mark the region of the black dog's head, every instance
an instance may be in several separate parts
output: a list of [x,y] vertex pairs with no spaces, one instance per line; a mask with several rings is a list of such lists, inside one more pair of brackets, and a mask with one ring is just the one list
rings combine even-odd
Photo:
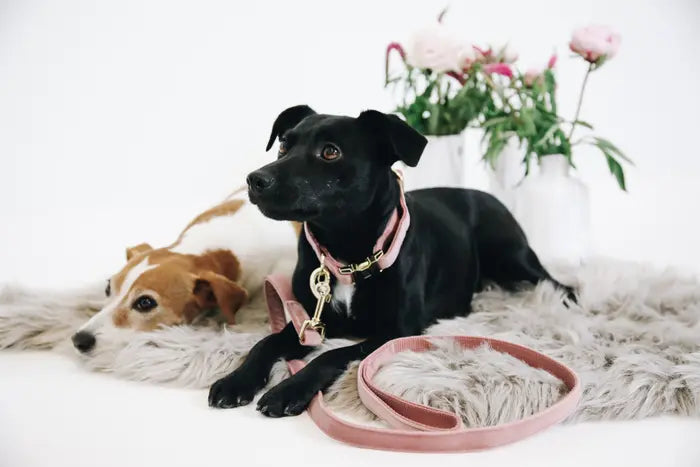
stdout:
[[416,166],[427,142],[423,136],[397,117],[372,110],[362,112],[357,118],[317,114],[306,105],[288,108],[279,115],[273,125],[267,147],[268,151],[278,137],[280,142],[278,159],[248,175],[247,181],[250,200],[268,217],[281,220],[307,221],[327,215],[360,213],[371,203],[382,180],[386,180],[392,163],[400,160],[410,166]]

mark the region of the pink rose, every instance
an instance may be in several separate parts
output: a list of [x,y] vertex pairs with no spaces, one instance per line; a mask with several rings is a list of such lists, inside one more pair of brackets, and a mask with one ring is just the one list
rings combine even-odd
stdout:
[[436,72],[460,71],[466,66],[466,62],[472,58],[472,52],[471,47],[456,39],[445,26],[439,23],[435,23],[414,33],[411,38],[406,49],[406,62],[413,67],[424,69],[430,69]]
[[608,59],[613,57],[617,52],[621,42],[621,37],[610,28],[605,26],[593,25],[577,29],[573,33],[569,46],[572,51],[578,54],[591,63],[599,64]]

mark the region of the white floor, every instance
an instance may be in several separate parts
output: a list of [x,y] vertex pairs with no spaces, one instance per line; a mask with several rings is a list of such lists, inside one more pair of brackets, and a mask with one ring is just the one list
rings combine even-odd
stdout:
[[209,409],[206,404],[206,391],[165,388],[117,380],[107,375],[92,374],[81,370],[69,357],[47,353],[24,353],[2,352],[0,360],[0,467],[68,466],[72,467],[179,466],[331,465],[336,466],[382,465],[422,466],[435,464],[467,466],[575,466],[700,467],[700,420],[665,418],[633,422],[589,423],[557,427],[519,443],[485,452],[441,455],[392,453],[358,449],[342,445],[324,436],[305,415],[284,419],[267,419],[249,407],[224,411]]

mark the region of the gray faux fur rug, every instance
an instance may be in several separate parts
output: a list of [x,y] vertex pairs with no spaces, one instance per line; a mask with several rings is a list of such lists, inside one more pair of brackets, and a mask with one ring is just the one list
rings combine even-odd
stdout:
[[[584,385],[582,402],[568,421],[634,419],[666,414],[700,417],[700,282],[670,270],[658,271],[646,265],[596,259],[582,266],[552,268],[553,274],[563,282],[579,286],[581,302],[566,309],[559,293],[548,282],[513,295],[494,288],[477,295],[473,304],[474,312],[467,317],[441,321],[430,328],[427,334],[462,334],[490,336],[530,346],[568,364],[578,372]],[[92,357],[77,357],[69,348],[68,335],[100,305],[101,286],[81,293],[41,294],[6,287],[0,294],[0,348],[57,348],[79,358],[87,369],[112,373],[126,379],[189,387],[205,387],[237,366],[247,351],[265,332],[243,332],[239,329],[222,329],[211,323],[195,327],[176,327],[132,335],[129,341],[100,347]],[[404,398],[459,413],[467,426],[484,426],[518,419],[552,404],[561,395],[562,383],[545,372],[528,367],[513,358],[484,347],[470,352],[446,345],[426,353],[401,353],[376,376],[381,386]],[[330,406],[353,419],[372,420],[373,416],[360,403],[355,386],[356,362],[325,394]],[[271,385],[288,375],[281,361],[274,367]],[[347,344],[347,340],[332,340],[324,348]],[[261,312],[258,305],[249,315]]]

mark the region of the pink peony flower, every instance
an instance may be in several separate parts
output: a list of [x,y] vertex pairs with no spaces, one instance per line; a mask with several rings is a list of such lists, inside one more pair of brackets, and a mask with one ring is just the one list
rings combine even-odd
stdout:
[[542,70],[538,68],[530,68],[525,72],[523,79],[524,84],[528,87],[532,87],[536,82],[541,83],[544,79]]
[[446,27],[439,23],[423,28],[412,35],[406,50],[406,62],[413,67],[424,69],[430,69],[437,72],[460,71],[464,68],[465,62],[470,58],[471,48],[455,38]]
[[492,64],[488,64],[484,65],[484,72],[498,74],[511,78],[513,77],[513,72],[511,68],[508,64],[504,63],[494,63]]
[[556,64],[558,58],[556,54],[553,54],[550,58],[547,65],[547,68],[552,69],[553,69]]
[[621,37],[610,28],[605,26],[593,25],[577,29],[573,33],[569,46],[572,51],[578,54],[590,63],[600,64],[604,61],[614,56],[617,52],[621,42]]

